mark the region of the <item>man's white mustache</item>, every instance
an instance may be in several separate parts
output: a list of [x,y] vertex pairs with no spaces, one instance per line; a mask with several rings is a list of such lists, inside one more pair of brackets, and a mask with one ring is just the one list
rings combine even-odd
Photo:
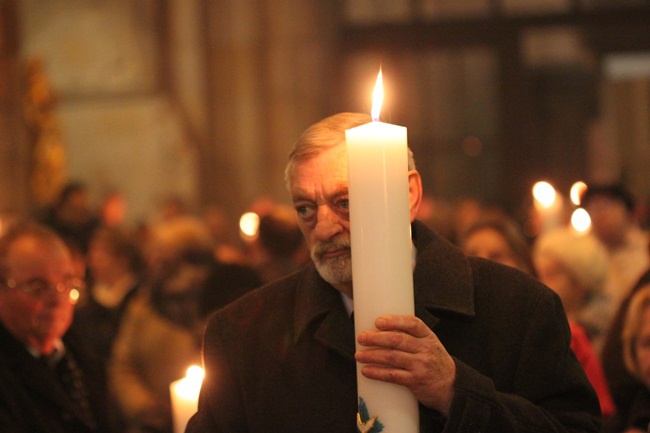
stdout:
[[351,245],[349,239],[341,239],[334,241],[320,244],[316,245],[313,251],[313,255],[320,257],[324,254],[329,252],[338,250],[343,249],[349,249]]

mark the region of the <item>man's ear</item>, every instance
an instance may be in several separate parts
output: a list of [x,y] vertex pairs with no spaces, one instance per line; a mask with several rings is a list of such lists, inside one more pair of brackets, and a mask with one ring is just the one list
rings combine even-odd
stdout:
[[412,223],[415,219],[419,209],[422,199],[423,191],[421,177],[418,171],[414,170],[410,170],[408,173],[409,196],[410,219]]

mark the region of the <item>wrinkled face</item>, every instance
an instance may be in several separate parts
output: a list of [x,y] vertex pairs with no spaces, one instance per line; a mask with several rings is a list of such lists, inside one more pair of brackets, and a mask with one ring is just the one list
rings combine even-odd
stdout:
[[294,207],[297,213],[299,224],[305,238],[313,261],[320,275],[336,288],[352,297],[352,277],[348,199],[347,155],[345,146],[338,146],[327,150],[312,158],[296,163],[290,177],[290,191]]
[[650,307],[646,307],[642,316],[642,323],[638,334],[635,343],[636,360],[645,385],[650,388]]
[[[40,348],[61,338],[69,328],[73,315],[74,303],[69,292],[58,293],[56,289],[57,285],[74,278],[73,262],[69,253],[64,246],[40,242],[30,237],[24,237],[15,241],[9,250],[7,258],[7,278],[15,282],[16,287],[6,287],[5,282],[0,290],[0,319],[15,337],[24,343]],[[25,284],[37,284],[42,282],[49,288],[40,296],[22,291],[19,287]]]
[[480,257],[513,267],[526,271],[525,266],[522,265],[500,232],[492,228],[487,227],[482,229],[474,231],[463,243],[462,248],[466,255]]

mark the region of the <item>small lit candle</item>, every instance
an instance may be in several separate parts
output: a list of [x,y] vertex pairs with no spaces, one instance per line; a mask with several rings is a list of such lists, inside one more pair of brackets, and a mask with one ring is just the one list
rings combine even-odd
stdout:
[[190,366],[185,377],[170,384],[170,388],[174,433],[183,433],[190,418],[197,412],[198,406],[198,398],[203,378],[204,373],[203,369],[197,366]]
[[540,219],[540,233],[549,231],[561,225],[562,223],[562,215],[563,205],[561,196],[556,191],[554,187],[549,183],[545,181],[539,181],[533,187],[532,192],[534,199],[534,205]]
[[[373,96],[373,122],[346,131],[348,158],[350,226],[351,234],[355,326],[356,334],[364,330],[375,329],[374,322],[377,317],[385,314],[414,315],[414,310],[409,199],[407,130],[403,127],[379,122],[379,115],[383,94],[380,70]],[[360,374],[361,365],[357,363],[357,379],[359,403],[358,429],[362,432],[381,431],[377,428],[380,424],[385,432],[415,433],[419,431],[418,403],[413,394],[404,386],[369,379]]]

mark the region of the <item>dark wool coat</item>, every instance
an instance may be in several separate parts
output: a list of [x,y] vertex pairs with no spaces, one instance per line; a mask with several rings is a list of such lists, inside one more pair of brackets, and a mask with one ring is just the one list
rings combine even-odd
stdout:
[[89,363],[82,351],[69,334],[63,340],[67,351],[71,352],[84,374],[84,378],[89,394],[89,401],[98,425],[97,429],[92,429],[84,423],[70,397],[66,392],[53,371],[42,362],[34,358],[19,341],[14,338],[4,326],[0,324],[0,433],[103,433],[109,431],[109,423],[106,405],[106,397],[104,376],[99,363]]
[[[413,236],[418,255],[414,278],[416,313],[437,335],[455,360],[457,367],[456,391],[449,418],[445,420],[433,410],[420,406],[420,431],[425,432],[575,432],[598,432],[600,423],[598,399],[569,347],[571,337],[564,311],[556,294],[528,275],[489,261],[465,257],[461,251],[416,221],[413,226]],[[206,375],[199,402],[199,411],[189,423],[187,432],[266,432],[355,433],[357,408],[354,330],[342,304],[339,292],[322,280],[312,265],[304,270],[253,292],[216,313],[207,327],[204,344]]]

